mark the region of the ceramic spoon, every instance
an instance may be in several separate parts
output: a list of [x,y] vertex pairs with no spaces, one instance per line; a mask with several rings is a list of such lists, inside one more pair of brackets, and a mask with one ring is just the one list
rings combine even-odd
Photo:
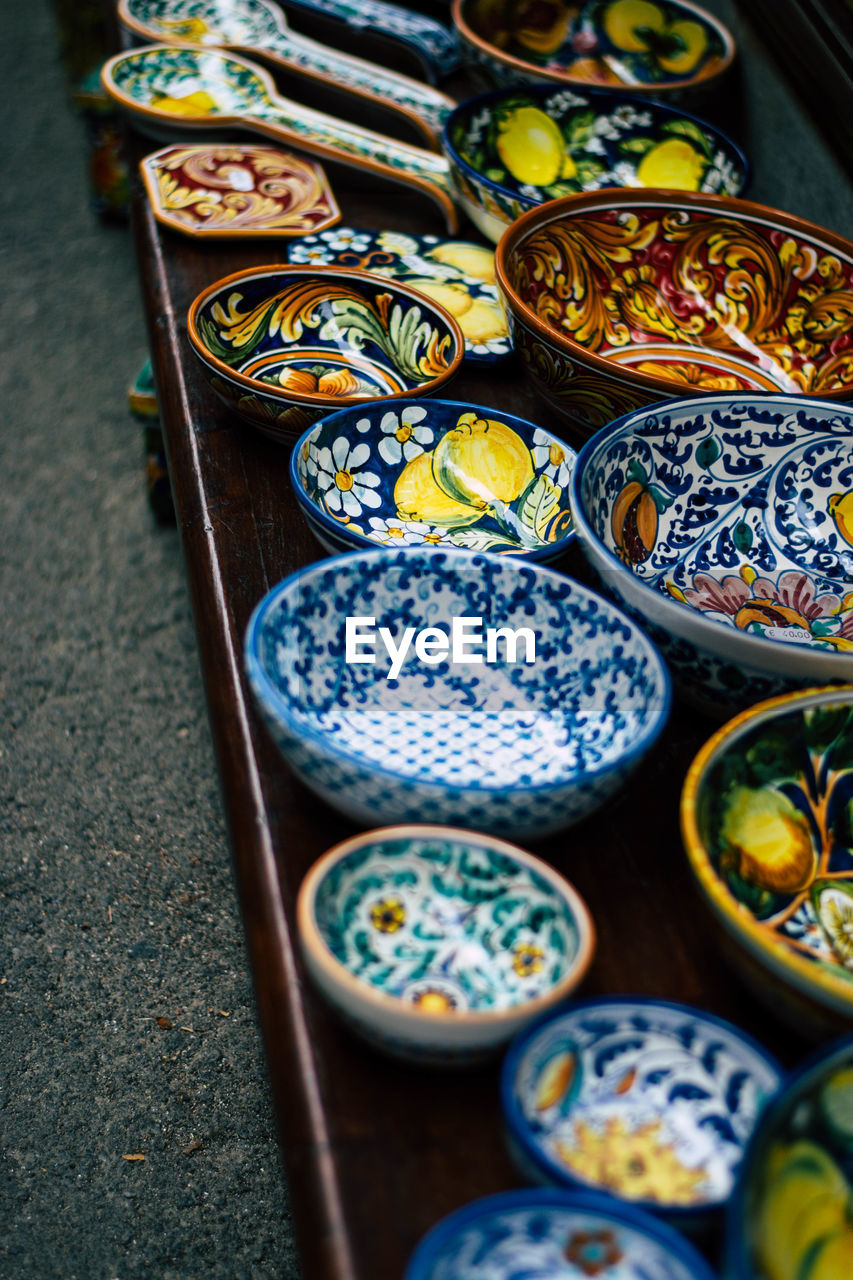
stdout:
[[255,53],[335,88],[339,87],[401,114],[420,130],[429,145],[438,150],[443,122],[455,104],[449,97],[416,80],[329,48],[289,31],[283,13],[266,0],[119,0],[118,13],[124,27],[147,40],[192,46],[223,47],[251,55]]
[[188,130],[245,127],[314,154],[420,190],[440,207],[449,230],[457,231],[459,222],[445,157],[408,145],[304,107],[278,95],[270,75],[253,63],[223,52],[180,46],[154,45],[114,56],[103,67],[101,77],[106,92],[120,107],[133,116],[138,127],[165,141],[184,140]]
[[462,57],[456,33],[434,19],[381,0],[281,0],[283,7],[315,17],[320,16],[344,24],[355,32],[369,31],[405,45],[419,60],[428,79],[432,82],[447,75],[461,65]]

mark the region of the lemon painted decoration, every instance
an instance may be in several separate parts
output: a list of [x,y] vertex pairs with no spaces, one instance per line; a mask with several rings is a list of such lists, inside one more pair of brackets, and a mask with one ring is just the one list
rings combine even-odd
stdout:
[[[561,555],[573,533],[568,491],[575,454],[563,441],[531,423],[496,410],[448,401],[426,400],[422,403],[377,404],[329,416],[307,432],[294,454],[291,473],[301,505],[324,545],[335,551],[352,545],[419,546],[441,545],[549,560]],[[338,501],[338,461],[356,457],[360,470],[352,478],[362,491]]]

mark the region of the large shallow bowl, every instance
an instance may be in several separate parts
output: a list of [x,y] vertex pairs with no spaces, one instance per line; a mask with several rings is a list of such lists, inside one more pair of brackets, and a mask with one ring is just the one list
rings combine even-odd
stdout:
[[439,1222],[423,1238],[409,1261],[403,1280],[589,1280],[590,1276],[611,1280],[714,1280],[713,1272],[699,1252],[678,1232],[642,1211],[597,1194],[548,1188],[527,1188],[491,1196],[466,1205]]
[[331,552],[371,546],[455,546],[546,561],[562,555],[574,537],[567,490],[575,455],[561,440],[526,420],[466,401],[402,401],[389,405],[366,405],[339,411],[309,428],[291,453],[290,478],[301,509],[318,540]]
[[504,1061],[501,1082],[502,1101],[510,1145],[522,1170],[538,1181],[603,1191],[685,1226],[695,1226],[728,1201],[745,1146],[765,1101],[778,1091],[782,1076],[778,1063],[738,1028],[698,1009],[647,998],[615,997],[580,1001],[548,1015],[519,1035]]
[[[356,553],[320,562],[277,585],[257,606],[247,632],[246,661],[250,683],[275,741],[295,772],[323,799],[363,825],[418,821],[461,825],[516,838],[541,836],[586,816],[617,790],[657,739],[670,710],[667,669],[652,645],[624,614],[586,588],[549,569],[495,554],[413,549]],[[387,639],[399,653],[405,634],[412,645],[395,667],[388,656]]]
[[628,415],[599,432],[581,451],[573,473],[571,505],[581,547],[607,589],[642,622],[660,646],[683,693],[717,718],[769,696],[810,685],[853,681],[853,518],[853,409],[799,397],[719,396],[674,402]]
[[216,394],[245,420],[275,439],[293,442],[311,422],[334,409],[370,400],[433,394],[450,381],[464,357],[464,339],[456,321],[443,308],[404,283],[338,267],[283,267],[275,265],[242,270],[217,281],[198,294],[188,313],[188,336]]
[[578,92],[552,86],[516,86],[470,99],[458,106],[445,121],[444,146],[461,207],[486,236],[497,242],[509,224],[526,211],[550,199],[607,187],[657,187],[738,196],[745,189],[748,173],[747,159],[736,145],[710,124],[657,102],[638,102],[623,93],[589,90]]
[[853,1036],[829,1044],[791,1076],[780,1094],[766,1107],[747,1149],[736,1190],[731,1200],[726,1225],[725,1276],[731,1280],[848,1280],[853,1274],[853,1223],[849,1214],[853,1193]]
[[853,244],[823,228],[769,208],[734,198],[688,193],[611,189],[549,202],[521,216],[504,234],[495,252],[496,275],[508,314],[511,335],[531,383],[580,439],[628,411],[683,394],[756,391],[814,395],[837,400],[853,400]]
[[809,691],[765,701],[729,721],[703,747],[690,767],[681,796],[681,823],[685,849],[699,887],[718,924],[725,953],[761,1000],[800,1031],[824,1036],[853,1026],[853,686],[841,689]]
[[543,80],[578,86],[589,84],[620,85],[633,94],[671,98],[716,87],[733,62],[736,50],[732,34],[714,15],[687,0],[594,0],[578,5],[562,0],[453,0],[453,20],[469,58],[501,83],[522,80]]
[[490,1055],[535,1017],[567,997],[584,977],[594,950],[594,928],[585,904],[567,881],[546,864],[514,846],[489,836],[445,827],[411,826],[368,832],[339,844],[314,864],[301,886],[297,911],[299,933],[308,970],[329,1002],[356,1032],[381,1049],[423,1063],[466,1064]]

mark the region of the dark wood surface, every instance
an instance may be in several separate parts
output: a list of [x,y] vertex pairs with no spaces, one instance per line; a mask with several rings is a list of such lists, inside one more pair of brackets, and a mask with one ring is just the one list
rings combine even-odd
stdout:
[[[497,1089],[498,1067],[442,1073],[398,1065],[364,1046],[340,1026],[306,981],[295,938],[294,904],[300,881],[314,859],[353,828],[298,784],[283,764],[252,705],[242,668],[243,633],[252,609],[265,592],[288,573],[324,555],[299,514],[287,477],[288,452],[239,422],[211,393],[187,342],[185,316],[192,298],[208,283],[240,267],[285,260],[286,241],[201,244],[157,226],[137,181],[133,197],[134,233],[172,483],[185,557],[244,924],[306,1280],[400,1280],[408,1256],[423,1233],[442,1216],[476,1197],[521,1184],[505,1150]],[[567,875],[586,899],[596,922],[599,948],[582,993],[636,993],[692,1003],[734,1020],[762,1040],[786,1062],[795,1062],[807,1046],[756,1006],[726,966],[684,861],[678,829],[678,798],[684,773],[714,724],[677,704],[665,736],[627,788],[597,816],[533,848]],[[429,205],[330,169],[346,224],[441,232]],[[447,394],[529,417],[552,429],[558,426],[511,363],[497,371],[467,366]],[[583,560],[575,552],[560,567],[583,578]],[[131,134],[131,151],[136,158],[154,148]]]

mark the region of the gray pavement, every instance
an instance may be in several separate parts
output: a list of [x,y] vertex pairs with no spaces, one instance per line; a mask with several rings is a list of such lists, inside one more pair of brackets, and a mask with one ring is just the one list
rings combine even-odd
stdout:
[[146,504],[141,430],[129,417],[125,392],[147,353],[131,237],[124,228],[106,228],[89,208],[83,126],[71,110],[48,0],[7,7],[0,56],[4,114],[0,226],[3,338],[0,366],[2,526],[0,545],[0,1277],[4,1280],[97,1280],[297,1277],[287,1202],[220,804],[178,534],[157,526]]

